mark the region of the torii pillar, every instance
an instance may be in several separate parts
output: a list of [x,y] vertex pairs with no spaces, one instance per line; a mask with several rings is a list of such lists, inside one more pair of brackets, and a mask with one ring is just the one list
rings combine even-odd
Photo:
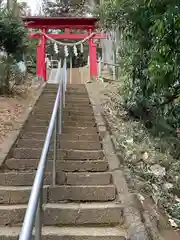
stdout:
[[[36,75],[39,77],[43,77],[43,78],[46,82],[47,78],[46,61],[46,37],[42,34],[41,34],[39,38],[40,40],[39,44],[36,45]],[[43,28],[41,33],[46,33],[46,28]]]
[[[98,75],[98,71],[97,58],[97,53],[96,44],[94,42],[93,38],[90,38],[89,41],[89,49],[90,65],[90,75],[91,79],[96,79]],[[90,28],[88,29],[89,35],[92,33],[92,29]]]
[[[41,37],[41,52],[42,50],[41,55],[41,70],[42,76],[45,81],[47,81],[47,77],[46,64],[46,38],[43,34]],[[42,33],[46,34],[46,28],[43,28],[42,31]]]

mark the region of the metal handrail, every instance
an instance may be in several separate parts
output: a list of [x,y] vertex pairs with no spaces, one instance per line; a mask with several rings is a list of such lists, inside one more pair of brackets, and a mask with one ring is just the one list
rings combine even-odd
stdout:
[[65,95],[66,84],[67,80],[65,79],[67,75],[66,74],[66,66],[65,62],[62,69],[60,62],[57,71],[56,78],[60,78],[60,81],[54,105],[52,114],[44,144],[41,155],[38,167],[33,185],[30,196],[23,224],[20,235],[19,240],[31,240],[33,232],[33,228],[35,224],[35,239],[40,240],[42,232],[41,219],[42,205],[43,183],[44,176],[47,160],[47,156],[51,140],[52,135],[54,129],[54,146],[53,165],[52,180],[52,184],[55,185],[56,181],[56,158],[57,150],[58,120],[59,118],[59,133],[63,132],[62,131],[62,102],[66,99],[62,96]]

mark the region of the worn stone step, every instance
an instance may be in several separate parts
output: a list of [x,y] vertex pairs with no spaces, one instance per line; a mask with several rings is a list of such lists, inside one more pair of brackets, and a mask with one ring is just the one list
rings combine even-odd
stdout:
[[[76,102],[80,102],[89,103],[90,101],[88,96],[81,96],[73,95],[75,96],[69,95],[66,94],[65,100],[67,101],[65,102],[70,102],[68,101],[72,102],[72,101]],[[43,95],[42,95],[38,102],[39,104],[39,102],[43,102],[47,104],[48,104],[50,100],[51,102],[55,100],[56,96],[57,95],[49,95],[45,94]]]
[[[65,122],[77,122],[78,124],[82,124],[87,122],[91,122],[95,123],[95,121],[94,116],[82,116],[78,115],[80,116],[74,115],[75,116],[71,115],[65,114],[62,116],[63,122],[67,121]],[[43,115],[39,116],[33,115],[28,119],[32,121],[36,119],[37,120],[43,120],[43,121],[45,120],[50,121],[51,117],[50,115],[46,115],[46,116]]]
[[[66,94],[72,93],[80,95],[78,94],[87,94],[87,92],[86,88],[80,88],[82,87],[75,88],[71,88],[67,87]],[[58,89],[59,88],[53,88],[55,89],[50,88],[52,89],[46,88],[48,89],[44,89],[43,93],[56,93]]]
[[[80,111],[82,112],[71,111],[67,111],[66,108],[63,112],[63,119],[68,116],[71,117],[75,117],[79,119],[86,118],[90,120],[90,119],[94,119],[94,114],[91,112],[86,112]],[[46,112],[42,113],[36,112],[35,114],[34,112],[31,114],[37,118],[49,119],[52,114],[50,112],[48,113],[44,113]]]
[[[83,150],[58,150],[57,153],[57,159],[72,160],[88,160],[95,159],[95,160],[99,159],[103,159],[104,155],[102,150],[85,151]],[[11,152],[9,157],[23,159],[39,159],[41,155],[42,149],[43,148],[13,148]],[[48,154],[48,159],[53,159],[53,151],[50,150]]]
[[122,223],[123,215],[122,207],[118,204],[112,203],[86,203],[82,204],[74,203],[67,203],[63,204],[46,204],[44,207],[44,224],[47,225],[84,225],[88,224],[97,225],[113,225],[120,224]]
[[[94,131],[87,127],[87,128],[69,127],[68,128],[64,128],[62,129],[62,133],[60,136],[62,140],[66,139],[67,140],[71,140],[76,141],[77,139],[81,139],[83,136],[83,140],[90,140],[90,138],[93,142],[93,139],[99,139],[99,134],[98,136],[97,128],[94,128]],[[40,130],[39,131],[37,126],[25,126],[24,131],[25,132],[21,134],[23,135],[27,135],[35,133],[38,134],[38,133],[41,134],[43,133],[45,137],[46,135],[48,130],[48,126],[47,128],[39,128],[41,131]],[[92,136],[93,137],[88,137],[88,136]],[[53,137],[53,134],[52,135]]]
[[76,118],[81,119],[87,118],[88,119],[89,117],[89,121],[91,119],[94,119],[94,115],[93,112],[86,112],[80,111],[82,112],[78,111],[80,112],[72,111],[68,111],[65,109],[62,114],[63,118],[63,119],[67,117],[67,116]]
[[[66,102],[66,106],[63,108],[68,109],[76,109],[74,110],[78,109],[76,110],[81,109],[83,109],[87,111],[87,110],[91,110],[92,112],[92,106],[90,104],[84,103],[77,103],[76,101],[76,103],[73,101],[69,102]],[[54,101],[52,102],[51,102],[47,104],[43,102],[39,102],[35,107],[34,110],[39,110],[39,111],[41,110],[42,112],[42,107],[45,111],[49,111],[53,109],[54,105]]]
[[[97,128],[95,127],[69,127],[69,126],[67,127],[63,126],[63,130],[62,128],[63,133],[72,133],[72,134],[74,133],[80,135],[82,134],[93,135],[97,134]],[[28,124],[24,127],[24,131],[29,132],[43,132],[43,131],[47,132],[48,128],[48,126],[36,126],[29,124]]]
[[[65,99],[69,100],[70,99],[78,99],[76,100],[82,99],[89,100],[89,98],[87,94],[87,93],[78,94],[70,93],[66,92]],[[55,100],[57,93],[44,93],[41,95],[41,99],[39,100],[45,100],[43,101],[51,100]]]
[[[56,226],[65,225],[84,225],[88,224],[97,225],[116,225],[122,223],[123,215],[122,207],[118,204],[112,203],[80,203],[82,204],[74,203],[57,204],[53,203],[53,204],[48,203],[43,206],[43,212],[42,221],[44,225],[52,225]],[[9,225],[11,226],[19,224],[23,222],[24,217],[27,205],[0,205],[0,225]]]
[[65,107],[69,107],[76,108],[82,107],[85,108],[86,107],[87,108],[92,107],[90,102],[88,101],[86,102],[80,101],[69,100],[65,102]]
[[116,196],[116,190],[114,185],[89,185],[69,186],[71,185],[62,186],[58,185],[60,186],[51,186],[49,189],[48,194],[48,202],[56,203],[59,202],[67,200],[69,201],[94,202],[100,202],[111,201],[115,200]]
[[[68,115],[78,115],[83,114],[85,116],[93,116],[93,112],[92,109],[76,109],[78,110],[71,108],[72,109],[66,108],[63,109],[63,114]],[[52,114],[52,110],[47,112],[43,111],[39,111],[35,109],[33,112],[33,115],[39,116],[44,115],[50,115]]]
[[88,97],[86,98],[79,98],[81,97],[77,98],[79,97],[74,98],[76,97],[72,98],[74,97],[69,97],[67,96],[65,100],[66,100],[66,104],[81,104],[85,105],[88,104],[89,105],[90,104],[91,106],[91,103]]
[[[57,142],[57,147],[63,149],[68,149],[85,150],[101,150],[101,145],[99,141],[83,141],[79,142],[75,141],[61,141],[61,140]],[[43,147],[44,143],[44,140],[30,139],[20,139],[16,144],[15,146],[18,147],[24,147],[26,148],[30,146],[34,148],[37,147]],[[54,141],[51,141],[51,146],[55,145],[54,144]]]
[[[83,227],[84,226],[78,227],[69,227],[65,226],[61,227],[45,226],[42,229],[42,240],[127,240],[127,235],[124,229],[122,229],[118,227],[91,227],[93,226],[87,227],[89,226]],[[0,227],[0,239],[3,240],[17,240],[20,232],[20,227]],[[31,240],[34,240],[33,236]]]
[[[67,96],[65,98],[65,103],[67,107],[69,104],[77,106],[89,106],[87,107],[91,106],[91,102],[89,98],[87,97],[88,98],[83,97],[79,97]],[[48,106],[53,104],[55,101],[56,96],[54,96],[48,97],[46,94],[43,98],[43,95],[39,100],[36,105],[37,107],[40,104],[44,105],[44,107],[48,107]]]
[[76,112],[74,113],[78,112],[76,113],[84,112],[84,114],[90,114],[91,113],[92,115],[93,111],[91,106],[87,107],[70,107],[68,106],[64,108],[64,112],[74,112],[72,113]]
[[[103,173],[71,173],[57,172],[56,175],[56,184],[78,185],[107,185],[111,183],[111,174],[107,172]],[[11,172],[6,172],[0,173],[0,182],[2,186],[32,186],[35,176],[35,172],[27,172],[29,171],[21,172],[17,172],[9,171]],[[47,185],[52,184],[52,173],[48,172],[46,172],[44,179],[44,184]]]
[[[89,104],[84,105],[80,103],[78,104],[74,104],[74,101],[72,105],[72,103],[66,103],[66,104],[64,108],[65,109],[73,110],[77,111],[83,109],[81,110],[88,111],[92,111],[92,106]],[[52,110],[53,108],[53,103],[50,104],[46,106],[46,103],[45,105],[42,101],[42,103],[35,106],[34,110],[40,110],[38,111],[45,109],[46,110]],[[43,106],[43,109],[42,108]]]
[[67,93],[81,94],[87,94],[87,92],[86,88],[81,88],[77,87],[79,88],[67,88],[67,89],[66,93],[69,94]]
[[[85,115],[93,115],[93,113],[92,108],[81,107],[77,108],[69,107],[67,107],[63,109],[63,113],[67,112],[73,114],[79,114],[83,113]],[[35,108],[33,111],[33,114],[39,114],[37,115],[46,114],[52,114],[53,108],[52,106],[52,108],[48,108],[38,107],[39,108]]]
[[80,89],[73,89],[75,90],[71,89],[67,89],[66,94],[66,95],[70,95],[71,94],[77,96],[82,96],[80,95],[88,96],[87,90],[85,88],[84,90]]
[[[108,165],[107,161],[103,160],[82,161],[77,161],[79,160],[73,161],[69,161],[57,161],[56,164],[56,171],[75,172],[103,172],[107,170],[108,170]],[[26,169],[32,170],[36,170],[39,162],[39,159],[7,159],[5,163],[5,166],[10,170],[28,170]],[[48,160],[47,162],[46,171],[49,172],[47,171],[51,172],[52,170],[53,162],[52,160]]]
[[[66,104],[64,108],[64,109],[68,109],[73,110],[73,109],[78,111],[78,110],[82,109],[86,111],[90,111],[91,110],[92,112],[92,106],[89,104],[85,104],[85,105],[82,103],[76,103],[75,105],[73,99],[71,103],[69,102],[68,104],[66,101]],[[37,109],[38,110],[43,110],[41,109],[43,106],[43,109],[48,110],[49,110],[53,109],[54,105],[54,102],[56,101],[50,101],[52,102],[48,102],[47,104],[43,102],[40,102],[35,106],[34,111]]]
[[[63,121],[62,123],[64,128],[65,127],[95,127],[96,125],[97,124],[93,121],[87,121],[89,120],[81,121],[71,121],[67,119],[67,121]],[[28,124],[38,126],[36,125],[43,126],[49,126],[50,120],[51,119],[46,120],[48,119],[41,119],[31,118],[31,116],[28,120]]]
[[[2,203],[3,204],[10,204],[8,205],[17,204],[27,204],[29,200],[30,195],[32,187],[24,186],[0,186],[0,207]],[[47,188],[45,185],[43,188],[43,202],[47,203]]]
[[54,105],[55,101],[55,97],[50,99],[46,99],[45,97],[43,98],[42,96],[36,104],[35,107],[43,106],[44,107],[48,107],[52,108]]
[[67,85],[67,89],[75,89],[79,88],[77,89],[83,88],[81,89],[86,89],[86,85],[84,84],[78,83],[80,84],[75,84],[71,83],[73,84],[68,83]]
[[77,96],[88,96],[88,95],[87,91],[78,90],[80,91],[76,90],[67,90],[66,92],[66,96],[70,95]]
[[[3,186],[32,186],[33,184],[36,172],[35,171],[31,172],[27,171],[22,172],[16,171],[10,171],[6,172],[0,172],[0,184]],[[66,180],[66,177],[64,172],[57,172],[56,175],[56,184],[65,184]],[[52,172],[46,172],[44,178],[44,183],[45,185],[49,185],[52,184]]]
[[66,184],[69,185],[107,185],[111,183],[111,179],[112,177],[111,173],[106,172],[102,173],[90,173],[84,172],[86,173],[67,173],[66,176]]
[[[79,186],[57,185],[55,186],[44,186],[43,193],[43,201],[44,203],[48,202],[55,203],[53,202],[70,201],[75,201],[80,202],[78,201],[87,202],[100,202],[111,201],[115,199],[116,195],[116,193],[114,185],[105,185],[91,186],[89,185]],[[2,203],[3,204],[10,204],[8,205],[17,204],[27,204],[29,200],[30,193],[32,188],[29,186],[0,186],[0,207]]]
[[[99,135],[96,134],[94,135],[81,134],[81,135],[73,133],[74,134],[66,133],[67,134],[63,133],[64,134],[60,135],[60,139],[62,140],[69,141],[69,140],[76,141],[99,141]],[[34,132],[24,132],[23,134],[22,132],[20,138],[27,139],[31,139],[31,138],[33,139],[44,140],[46,136],[47,132],[40,133]]]
[[[93,116],[88,115],[90,116],[78,115],[71,115],[66,113],[64,114],[63,115],[63,121],[76,121],[84,123],[82,122],[85,121],[93,121],[94,123],[95,119],[94,121],[94,116],[92,115]],[[47,120],[49,121],[51,117],[51,115],[42,115],[42,114],[38,116],[39,115],[32,114],[29,119],[33,120],[37,119],[38,120]]]

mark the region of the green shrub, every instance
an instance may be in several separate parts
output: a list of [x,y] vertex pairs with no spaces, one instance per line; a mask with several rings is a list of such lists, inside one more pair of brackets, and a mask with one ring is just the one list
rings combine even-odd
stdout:
[[126,75],[126,79],[124,83],[124,105],[132,117],[137,118],[145,122],[146,127],[150,129],[153,135],[164,137],[168,135],[175,137],[180,126],[180,106],[177,100],[180,93],[180,1],[172,0],[113,0],[105,2],[97,11],[100,17],[103,27],[107,29],[119,29],[121,34],[121,46],[123,40],[123,48],[120,49],[119,56],[122,70]]

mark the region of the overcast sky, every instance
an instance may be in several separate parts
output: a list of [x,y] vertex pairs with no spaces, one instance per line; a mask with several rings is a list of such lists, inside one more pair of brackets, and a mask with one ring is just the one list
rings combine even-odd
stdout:
[[32,14],[34,14],[39,10],[41,3],[42,0],[18,0],[18,2],[27,2],[29,6],[30,6],[32,10]]

